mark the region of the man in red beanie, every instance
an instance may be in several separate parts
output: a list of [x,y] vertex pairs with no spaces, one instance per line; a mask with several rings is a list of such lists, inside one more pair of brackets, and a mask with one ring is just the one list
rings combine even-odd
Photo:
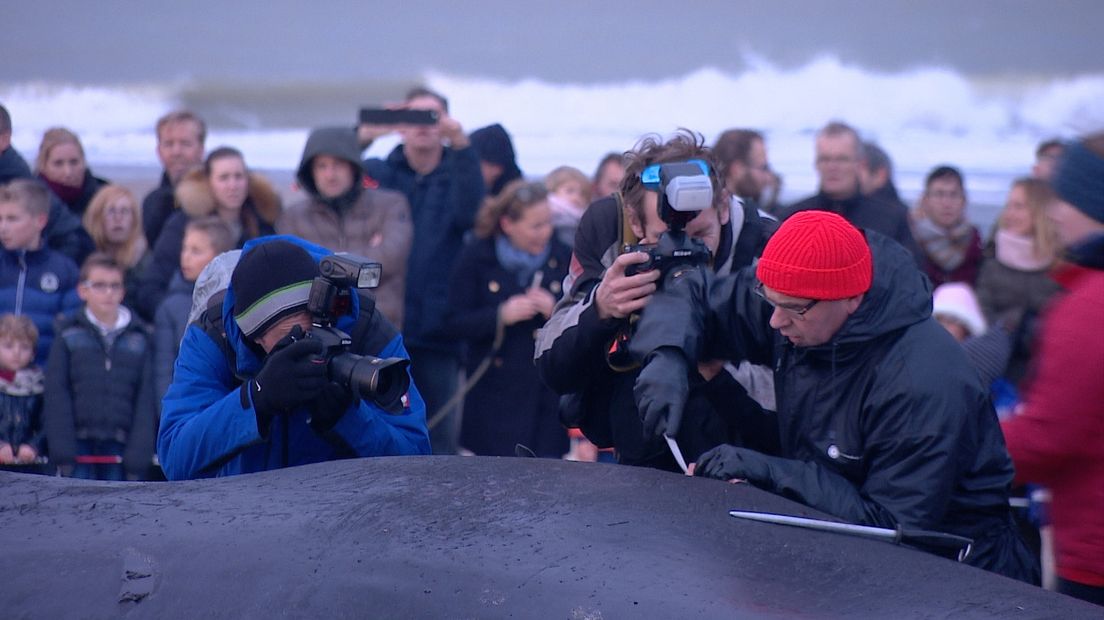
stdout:
[[[931,284],[917,268],[913,257],[899,244],[875,231],[860,231],[837,214],[807,210],[786,220],[767,244],[758,264],[722,279],[691,270],[655,295],[643,314],[631,348],[645,363],[634,392],[647,431],[672,436],[680,425],[691,360],[709,357],[749,361],[774,368],[781,456],[769,456],[747,448],[724,444],[700,456],[694,474],[727,480],[740,479],[856,524],[931,530],[967,537],[975,541],[967,563],[1025,581],[1038,583],[1038,565],[1018,536],[1007,501],[1013,471],[988,394],[959,345],[931,316]],[[667,315],[688,317],[675,330]],[[653,322],[669,326],[665,331],[649,327]]]

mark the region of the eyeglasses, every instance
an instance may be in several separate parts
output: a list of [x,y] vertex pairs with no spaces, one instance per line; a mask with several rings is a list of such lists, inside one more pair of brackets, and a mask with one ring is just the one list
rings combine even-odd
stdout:
[[817,156],[815,160],[816,165],[826,166],[827,165],[837,165],[835,166],[847,165],[855,162],[855,158],[848,156]]
[[958,200],[963,198],[964,194],[959,191],[949,190],[951,191],[943,190],[935,190],[927,192],[927,197],[936,200]]
[[115,292],[122,291],[124,287],[123,283],[119,282],[96,282],[84,281],[82,285],[97,292],[103,292],[108,291]]
[[819,303],[820,300],[813,300],[799,307],[793,307],[779,304],[767,298],[764,292],[764,286],[762,282],[757,282],[754,288],[755,293],[773,308],[778,308],[787,312],[799,318],[804,319],[806,313]]

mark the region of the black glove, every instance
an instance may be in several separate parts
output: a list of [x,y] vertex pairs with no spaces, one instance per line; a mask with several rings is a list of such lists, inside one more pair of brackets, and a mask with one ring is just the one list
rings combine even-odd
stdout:
[[638,412],[642,419],[645,438],[652,435],[674,437],[678,432],[688,393],[688,373],[685,359],[680,351],[671,347],[663,347],[649,354],[634,385],[634,398]]
[[694,475],[724,480],[739,479],[745,479],[751,482],[760,482],[769,477],[769,470],[764,455],[749,449],[724,444],[715,447],[702,454],[696,462]]
[[316,398],[308,406],[311,415],[309,422],[312,429],[317,433],[322,434],[330,431],[344,415],[354,400],[352,392],[338,383],[331,381],[326,384]]
[[324,347],[321,341],[309,338],[292,341],[288,346],[274,348],[267,356],[263,366],[256,376],[248,385],[262,434],[267,427],[267,422],[276,415],[286,413],[316,399],[328,382],[326,360],[321,357]]

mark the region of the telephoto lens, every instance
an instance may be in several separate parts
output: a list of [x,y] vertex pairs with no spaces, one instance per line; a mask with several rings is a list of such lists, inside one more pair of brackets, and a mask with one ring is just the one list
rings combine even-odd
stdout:
[[401,401],[409,386],[409,376],[407,372],[409,360],[398,358],[380,358],[368,355],[363,356],[347,352],[332,356],[329,362],[330,379],[350,389],[357,398],[373,401],[388,412],[397,413],[402,410]]

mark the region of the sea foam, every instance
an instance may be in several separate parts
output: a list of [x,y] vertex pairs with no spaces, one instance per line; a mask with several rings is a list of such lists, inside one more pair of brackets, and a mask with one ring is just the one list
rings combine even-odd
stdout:
[[[532,177],[566,163],[590,173],[603,153],[628,149],[645,133],[668,134],[682,126],[702,133],[710,143],[727,127],[754,127],[766,133],[772,166],[785,178],[783,198],[793,199],[815,191],[812,139],[817,128],[832,119],[845,120],[882,145],[894,159],[898,184],[906,198],[916,197],[924,175],[934,164],[949,163],[964,169],[972,201],[1000,204],[1011,179],[1029,171],[1036,143],[1051,136],[1069,137],[1104,127],[1104,75],[1083,75],[1059,78],[973,79],[945,68],[925,67],[894,73],[874,72],[825,55],[797,68],[783,69],[759,58],[749,57],[746,70],[736,75],[707,67],[673,79],[596,84],[556,84],[534,79],[508,81],[428,71],[424,80],[429,86],[448,95],[454,116],[469,130],[500,121],[513,136],[521,168]],[[179,105],[184,87],[194,91],[203,85],[179,84],[81,87],[35,83],[0,87],[0,99],[12,113],[15,127],[13,142],[30,160],[44,129],[64,124],[80,135],[91,163],[157,166],[153,128],[158,116]],[[231,144],[241,148],[250,164],[260,168],[295,169],[309,127],[264,126],[263,109],[257,110],[261,125],[211,128],[207,146]],[[382,156],[398,142],[392,137],[373,145],[368,154]]]

